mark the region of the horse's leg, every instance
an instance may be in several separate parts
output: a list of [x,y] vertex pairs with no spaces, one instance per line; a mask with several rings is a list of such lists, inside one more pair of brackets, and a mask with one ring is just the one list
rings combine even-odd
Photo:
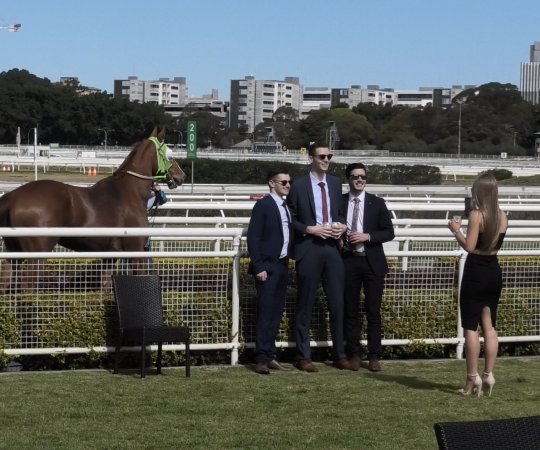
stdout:
[[[34,259],[27,259],[21,272],[21,288],[24,290],[35,290],[37,293],[40,276],[45,275],[43,269],[46,261],[42,258],[36,258]],[[56,237],[27,237],[19,239],[20,252],[48,252],[52,250],[60,239]]]
[[116,261],[115,259],[108,258],[102,260],[101,265],[101,284],[100,282],[102,292],[107,292],[111,291],[112,287],[112,276],[114,268]]
[[0,293],[7,293],[11,291],[12,285],[11,287],[12,275],[12,265],[13,263],[17,264],[16,260],[5,260],[0,263]]
[[40,283],[40,279],[46,275],[44,269],[46,260],[42,258],[36,258],[34,259],[27,259],[23,269],[21,272],[21,289],[29,291],[32,290],[36,292],[38,291]]

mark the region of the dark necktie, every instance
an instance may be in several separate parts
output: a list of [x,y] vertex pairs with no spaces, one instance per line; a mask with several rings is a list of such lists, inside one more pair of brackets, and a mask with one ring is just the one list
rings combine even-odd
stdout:
[[359,208],[360,200],[359,198],[355,198],[353,199],[354,203],[353,214],[351,224],[351,232],[356,232],[357,230],[358,221],[359,213]]
[[289,212],[286,205],[286,200],[283,200],[283,201],[282,205],[285,210],[287,219],[290,224],[291,220]]
[[317,184],[319,185],[321,189],[322,207],[322,220],[323,224],[327,223],[328,221],[328,209],[326,192],[325,187],[325,182],[321,182]]

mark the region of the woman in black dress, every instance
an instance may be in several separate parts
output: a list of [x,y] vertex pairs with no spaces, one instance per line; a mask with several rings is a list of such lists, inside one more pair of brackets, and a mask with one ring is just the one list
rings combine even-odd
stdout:
[[[490,174],[480,174],[474,182],[472,188],[472,209],[468,217],[467,235],[462,234],[460,220],[450,220],[448,225],[462,248],[468,252],[464,268],[460,292],[460,310],[465,339],[465,351],[467,371],[467,380],[464,388],[458,391],[463,395],[475,394],[480,396],[485,389],[490,396],[495,382],[493,371],[498,350],[498,340],[495,328],[497,308],[502,288],[502,274],[497,258],[497,252],[501,248],[508,225],[507,215],[498,207],[498,189],[496,179]],[[484,340],[485,367],[481,378],[478,373],[478,362],[480,353],[479,326],[481,326]]]

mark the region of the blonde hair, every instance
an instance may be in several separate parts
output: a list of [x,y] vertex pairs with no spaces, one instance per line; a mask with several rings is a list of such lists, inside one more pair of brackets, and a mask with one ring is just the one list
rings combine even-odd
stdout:
[[489,173],[478,175],[472,186],[472,199],[471,206],[482,214],[483,220],[483,228],[481,231],[483,235],[483,239],[480,243],[479,250],[490,250],[494,248],[498,240],[499,235],[500,211],[498,201],[498,186],[495,177]]

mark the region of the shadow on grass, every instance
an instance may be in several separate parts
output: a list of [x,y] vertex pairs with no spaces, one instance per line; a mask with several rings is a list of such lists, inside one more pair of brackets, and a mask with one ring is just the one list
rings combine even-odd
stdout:
[[406,387],[421,390],[434,390],[447,393],[456,393],[456,389],[455,384],[437,383],[424,379],[413,376],[401,375],[392,375],[381,373],[373,374],[373,376],[382,381],[392,383],[400,384]]

